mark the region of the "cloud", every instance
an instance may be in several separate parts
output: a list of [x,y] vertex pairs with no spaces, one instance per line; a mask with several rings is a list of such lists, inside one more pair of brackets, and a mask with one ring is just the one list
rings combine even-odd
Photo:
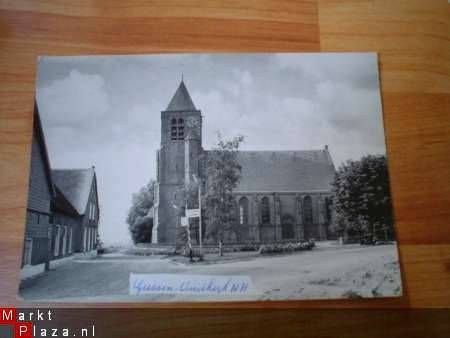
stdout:
[[[234,100],[230,100],[228,96],[217,90],[213,89],[205,92],[192,91],[192,97],[194,102],[200,104],[196,107],[202,110],[203,120],[203,142],[205,147],[209,148],[215,145],[217,138],[217,131],[221,133],[224,138],[234,136],[233,132],[236,125],[240,123],[239,120],[241,119],[242,113],[239,109],[237,102]],[[234,124],[230,124],[230,121],[234,121]]]
[[233,75],[234,75],[237,81],[241,86],[245,87],[249,87],[253,82],[253,78],[251,74],[248,70],[234,69],[233,71]]
[[[302,75],[314,80],[315,82],[330,81],[334,82],[345,83],[353,87],[378,89],[378,70],[376,53],[306,53],[301,55],[290,53],[285,54],[275,54],[275,60],[279,68],[292,70],[300,72]],[[332,57],[332,62],[329,61]]]
[[206,150],[212,148],[216,141],[216,132],[220,131],[223,137],[232,137],[238,134],[245,135],[244,150],[280,150],[321,149],[328,143],[336,165],[349,158],[356,159],[366,153],[385,153],[384,139],[377,73],[376,55],[366,53],[320,54],[277,54],[201,55],[115,56],[44,58],[39,59],[37,98],[43,122],[52,167],[89,167],[94,164],[98,174],[102,216],[100,225],[103,237],[109,242],[130,241],[125,218],[131,202],[131,195],[156,175],[156,151],[160,145],[160,114],[167,106],[179,83],[182,71],[188,89],[197,108],[203,112],[203,145]]
[[80,73],[78,70],[71,70],[68,76],[62,79],[55,80],[49,85],[39,89],[38,94],[38,100],[40,104],[40,109],[45,112],[44,117],[47,122],[49,127],[61,126],[66,127],[76,127],[82,125],[87,121],[96,121],[102,118],[109,108],[109,100],[105,88],[105,80],[100,76]]

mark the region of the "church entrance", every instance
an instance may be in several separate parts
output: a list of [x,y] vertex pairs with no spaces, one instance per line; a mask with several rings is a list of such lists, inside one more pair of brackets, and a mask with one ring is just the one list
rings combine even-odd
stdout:
[[295,224],[294,219],[291,215],[284,215],[282,218],[282,239],[293,239],[295,238],[295,234],[294,225]]

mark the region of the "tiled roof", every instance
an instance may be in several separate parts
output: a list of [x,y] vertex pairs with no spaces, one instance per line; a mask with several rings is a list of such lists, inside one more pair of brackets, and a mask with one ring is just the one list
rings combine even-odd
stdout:
[[194,111],[197,109],[196,108],[183,81],[182,80],[179,86],[171,100],[166,110],[167,111]]
[[239,184],[235,191],[248,192],[256,191],[271,192],[330,190],[335,171],[331,157],[327,149],[321,150],[293,151],[240,151],[238,154],[238,160],[242,168],[242,176]]
[[52,176],[54,183],[64,196],[81,216],[85,213],[94,175],[94,168],[89,168],[87,169],[52,169]]

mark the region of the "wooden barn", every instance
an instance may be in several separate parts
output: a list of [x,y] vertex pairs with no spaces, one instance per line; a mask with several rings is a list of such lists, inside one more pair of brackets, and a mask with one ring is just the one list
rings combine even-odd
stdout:
[[49,240],[51,228],[50,223],[52,214],[51,205],[55,195],[54,187],[52,182],[50,164],[37,105],[35,101],[34,110],[33,128],[30,167],[28,200],[26,212],[26,220],[22,265],[34,265],[46,262],[49,249]]
[[47,263],[51,260],[68,256],[78,252],[88,252],[96,249],[99,218],[99,208],[96,176],[94,167],[85,169],[51,169],[50,163],[37,104],[35,102],[29,183],[29,188],[22,262],[22,267]]
[[52,170],[52,176],[55,192],[55,196],[52,211],[53,235],[52,252],[54,258],[67,256],[75,252],[85,252],[95,249],[97,241],[99,214],[97,187],[96,177],[94,168],[86,169],[58,169]]

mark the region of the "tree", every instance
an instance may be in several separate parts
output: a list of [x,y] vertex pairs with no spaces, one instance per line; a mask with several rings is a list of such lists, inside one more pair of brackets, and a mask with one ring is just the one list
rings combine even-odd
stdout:
[[393,239],[393,216],[390,193],[388,171],[386,157],[382,155],[369,155],[363,157],[358,161],[348,161],[339,168],[336,174],[333,184],[334,200],[333,202],[336,214],[335,227],[338,233],[344,233],[350,236],[354,235],[367,238],[372,242],[376,239]]
[[149,213],[154,203],[154,186],[155,182],[152,180],[136,193],[132,197],[132,204],[129,210],[126,220],[129,226],[129,230],[134,243],[151,242],[152,229],[153,225],[153,218]]
[[[191,209],[198,208],[198,182],[194,181],[190,181],[183,186],[178,188],[174,196],[173,202],[173,206],[176,210],[178,217],[185,217],[185,210],[186,206]],[[189,234],[192,238],[192,235],[185,226],[177,225],[177,249],[181,248],[185,248],[189,241]],[[192,223],[192,220],[189,222]]]
[[206,239],[210,239],[214,241],[222,241],[223,237],[224,231],[229,230],[234,231],[237,223],[236,216],[235,202],[232,193],[234,188],[236,188],[241,178],[241,167],[237,159],[240,144],[244,141],[244,136],[237,136],[230,140],[223,140],[219,133],[217,145],[212,151],[208,152],[206,163],[206,172],[207,180],[202,203],[205,207],[205,213],[208,220],[206,228]]

